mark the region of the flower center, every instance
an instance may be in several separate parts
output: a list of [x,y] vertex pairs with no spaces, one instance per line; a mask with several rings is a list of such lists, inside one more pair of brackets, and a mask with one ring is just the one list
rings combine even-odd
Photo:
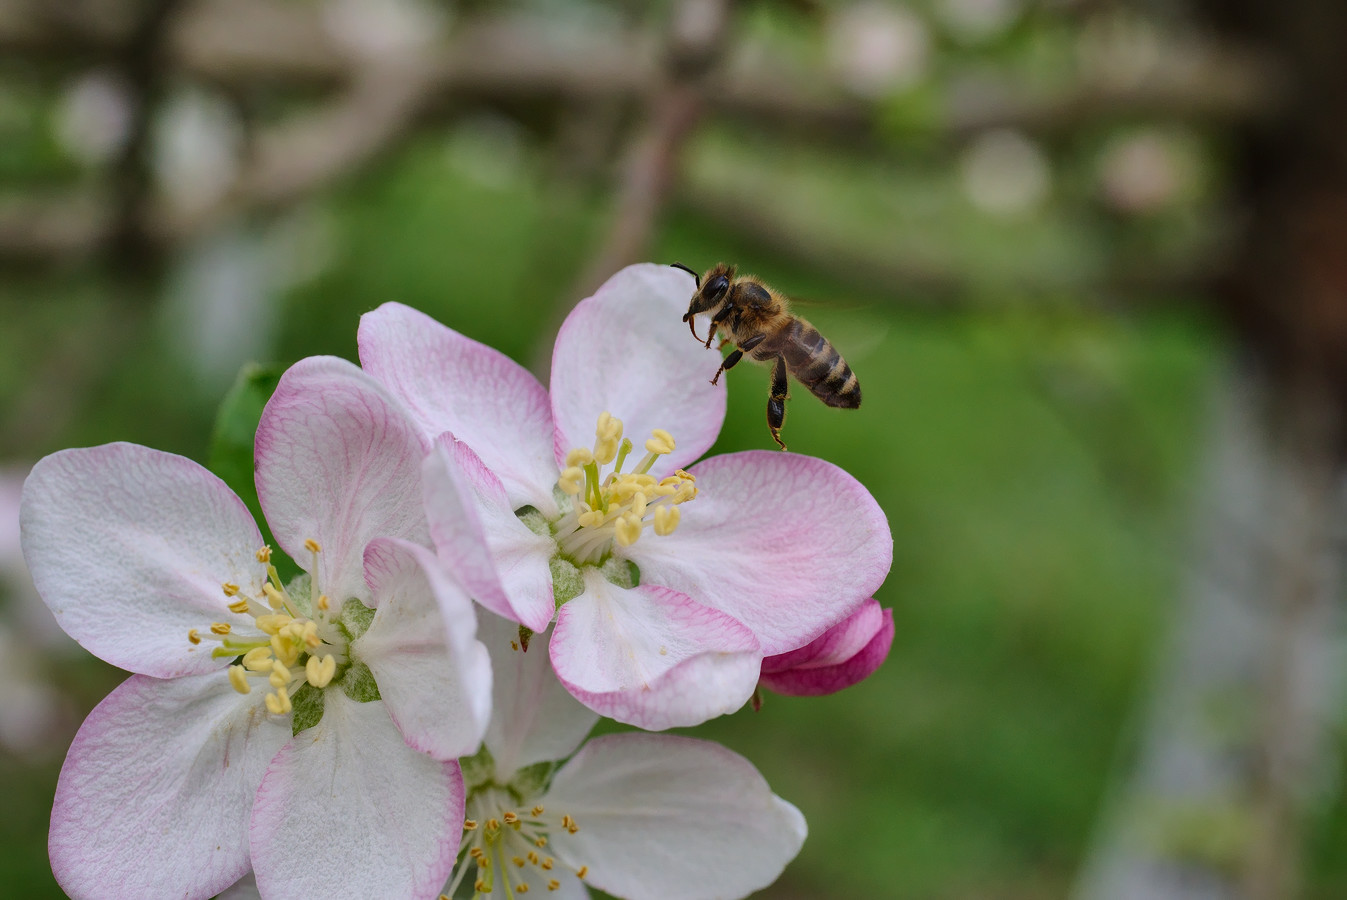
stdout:
[[[515,809],[517,795],[508,788],[492,785],[476,790],[468,800],[468,817],[464,824],[465,835],[456,871],[444,896],[451,898],[471,867],[475,869],[474,898],[491,895],[509,898],[529,891],[529,881],[522,877],[524,871],[529,871],[532,882],[545,884],[549,892],[561,888],[559,877],[569,866],[546,854],[548,846],[558,836],[578,833],[579,825],[570,815],[550,813],[541,804],[519,812]],[[588,872],[588,865],[572,870],[577,877],[584,879]]]
[[221,645],[211,650],[212,657],[240,658],[228,668],[229,683],[241,694],[251,693],[250,679],[265,678],[271,690],[265,697],[266,709],[276,716],[292,712],[292,689],[304,681],[320,690],[331,683],[339,667],[347,662],[347,637],[337,623],[339,614],[328,597],[320,592],[317,580],[319,544],[312,539],[304,541],[313,561],[306,599],[299,590],[292,594],[283,585],[271,558],[271,548],[265,546],[256,553],[257,561],[266,566],[267,578],[258,599],[243,593],[238,585],[226,582],[221,586],[231,612],[252,617],[253,629],[236,629],[228,623],[214,622],[206,634],[191,628],[187,639],[193,644],[214,640]]
[[[677,527],[681,517],[679,505],[697,496],[694,476],[680,469],[660,481],[648,473],[658,458],[674,451],[675,443],[671,433],[657,428],[645,442],[646,454],[630,472],[621,471],[634,445],[622,436],[623,422],[604,411],[598,418],[594,448],[577,447],[568,452],[556,486],[572,498],[571,508],[554,523],[553,530],[561,552],[578,565],[600,563],[614,545],[625,548],[638,541],[647,522],[659,536],[671,534]],[[602,470],[612,462],[611,472]]]

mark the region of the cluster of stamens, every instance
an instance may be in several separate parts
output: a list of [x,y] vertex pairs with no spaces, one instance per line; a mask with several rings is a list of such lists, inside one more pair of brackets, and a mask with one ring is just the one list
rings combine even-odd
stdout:
[[257,633],[245,633],[224,622],[213,623],[206,634],[191,628],[187,638],[194,646],[210,640],[221,644],[211,651],[212,657],[240,659],[228,668],[229,683],[241,694],[251,693],[250,679],[266,678],[270,690],[264,700],[267,710],[276,716],[291,712],[291,697],[297,683],[306,682],[316,688],[327,687],[346,660],[346,639],[336,623],[340,612],[318,588],[317,578],[320,544],[309,539],[305,543],[313,558],[308,610],[286,590],[272,561],[270,546],[256,552],[257,561],[266,566],[267,577],[257,598],[247,595],[237,584],[226,582],[222,586],[231,613],[251,616]]
[[[442,899],[452,897],[470,868],[475,868],[474,897],[493,894],[498,888],[506,898],[529,892],[529,882],[518,879],[511,881],[511,866],[521,870],[531,867],[541,876],[534,880],[544,882],[549,892],[560,889],[561,883],[557,875],[565,874],[559,869],[568,867],[546,854],[552,835],[565,833],[576,834],[580,827],[571,815],[548,816],[542,804],[520,813],[501,805],[510,795],[499,788],[489,788],[470,803],[474,812],[492,814],[480,819],[468,818],[464,824],[464,842],[455,876]],[[588,873],[588,866],[581,866],[573,873],[582,880]]]
[[[573,498],[573,508],[556,523],[556,536],[562,551],[578,564],[599,562],[613,542],[624,548],[638,540],[648,522],[658,536],[672,534],[682,518],[678,505],[697,496],[694,476],[680,469],[659,481],[648,472],[659,457],[673,452],[676,443],[669,432],[656,428],[644,444],[647,453],[630,472],[621,472],[634,444],[622,435],[623,423],[605,411],[599,416],[593,449],[581,447],[569,450],[557,486]],[[600,468],[614,462],[612,470],[605,475]]]

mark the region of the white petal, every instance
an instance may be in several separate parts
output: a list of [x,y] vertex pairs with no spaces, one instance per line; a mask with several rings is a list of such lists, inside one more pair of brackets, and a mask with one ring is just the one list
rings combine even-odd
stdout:
[[365,552],[366,574],[377,611],[368,630],[351,645],[352,656],[368,664],[388,710],[409,745],[442,760],[473,754],[481,743],[491,711],[491,664],[485,647],[475,636],[477,625],[472,602],[457,583],[446,574],[432,552],[415,544],[376,538]]
[[685,595],[659,587],[620,588],[605,581],[594,568],[585,569],[585,591],[560,609],[551,644],[551,659],[559,679],[577,699],[604,716],[650,730],[692,726],[739,708],[749,699],[757,683],[762,658],[755,638],[745,626],[721,612],[699,605]]
[[498,614],[524,624],[534,631],[545,630],[555,610],[549,562],[557,547],[551,538],[532,533],[516,516],[499,481],[468,446],[447,434],[440,436],[424,462],[422,475],[426,514],[436,552],[477,601]]
[[320,589],[339,603],[352,596],[366,599],[362,553],[369,540],[380,535],[429,544],[421,497],[420,464],[427,448],[407,413],[374,379],[349,362],[331,357],[314,357],[297,362],[282,377],[261,418],[256,437],[256,480],[261,504],[280,546],[307,571],[312,563],[303,542],[312,538],[322,546],[317,573]]
[[798,809],[773,794],[764,779],[747,760],[715,743],[668,735],[621,734],[592,739],[557,773],[546,796],[540,801],[552,815],[570,814],[579,826],[577,833],[557,835],[551,846],[556,856],[572,867],[589,866],[585,879],[592,885],[629,900],[692,900],[743,897],[772,883],[798,852],[808,831]]
[[681,321],[696,287],[691,275],[671,266],[640,264],[622,269],[572,311],[561,328],[554,348],[550,391],[556,428],[556,453],[559,462],[571,447],[592,447],[597,416],[606,411],[624,421],[625,433],[636,447],[633,458],[639,460],[653,428],[669,431],[677,442],[674,453],[659,460],[652,472],[662,476],[699,458],[716,439],[725,415],[726,391],[724,379],[716,387],[709,383],[719,364],[719,355],[696,341]]
[[884,513],[863,485],[839,467],[817,458],[774,451],[750,451],[710,457],[693,468],[700,494],[680,507],[682,520],[676,532],[666,537],[636,541],[625,552],[640,567],[642,583],[665,585],[738,619],[753,631],[768,656],[795,650],[858,610],[886,578],[892,559],[892,537]]
[[480,613],[479,637],[488,646],[494,671],[492,719],[485,739],[501,780],[508,781],[513,772],[534,763],[564,759],[578,747],[600,717],[570,695],[554,673],[549,655],[550,631],[533,635],[527,651],[513,649],[512,642],[518,647],[519,625],[482,609]]
[[531,373],[499,351],[464,336],[424,314],[397,303],[387,303],[361,317],[358,339],[362,366],[405,403],[430,441],[447,430],[471,446],[501,480],[514,507],[533,505],[550,515],[556,512],[550,488],[556,477],[551,408],[546,390]]
[[74,897],[207,898],[238,880],[248,869],[248,821],[254,794],[269,761],[290,736],[290,720],[270,717],[261,706],[259,692],[244,696],[234,692],[222,671],[168,680],[133,675],[89,714],[71,746],[56,789],[49,842],[53,870],[65,891]]
[[293,738],[275,757],[257,793],[251,828],[251,854],[259,888],[267,898],[350,898],[395,897],[434,898],[444,886],[461,840],[465,792],[457,763],[437,761],[406,746],[382,702],[355,703],[338,690],[328,690],[322,721]]
[[230,887],[216,896],[215,900],[261,900],[261,894],[257,887],[255,876],[251,871]]
[[266,572],[254,555],[263,541],[246,507],[221,480],[191,460],[132,444],[119,443],[60,452],[40,460],[25,483],[21,511],[24,554],[37,589],[65,631],[97,656],[119,667],[160,678],[215,670],[226,663],[210,658],[211,642],[194,645],[187,638],[191,627],[205,631],[213,621],[240,626],[250,619],[228,612],[221,584],[231,581],[256,597]]

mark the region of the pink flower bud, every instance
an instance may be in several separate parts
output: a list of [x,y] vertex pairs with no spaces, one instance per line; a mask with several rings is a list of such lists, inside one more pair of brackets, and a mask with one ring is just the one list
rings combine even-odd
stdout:
[[763,661],[759,685],[780,694],[795,696],[816,696],[834,693],[861,681],[873,673],[888,655],[894,635],[892,610],[881,608],[876,600],[870,597],[856,613],[834,626],[807,645],[783,654],[768,657]]

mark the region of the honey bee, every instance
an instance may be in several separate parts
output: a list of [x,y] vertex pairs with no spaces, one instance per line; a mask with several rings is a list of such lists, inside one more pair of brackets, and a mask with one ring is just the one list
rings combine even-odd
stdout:
[[677,262],[674,266],[689,272],[697,279],[697,290],[683,319],[700,342],[693,317],[702,313],[712,313],[710,332],[704,342],[708,349],[718,329],[722,334],[721,346],[730,341],[736,346],[725,358],[710,383],[716,384],[722,372],[735,366],[746,354],[752,359],[773,364],[766,417],[772,436],[782,450],[787,449],[780,436],[788,395],[788,373],[828,406],[853,409],[860,407],[861,393],[857,377],[833,345],[807,321],[791,313],[786,298],[751,275],[737,276],[735,267],[721,262],[701,276]]

